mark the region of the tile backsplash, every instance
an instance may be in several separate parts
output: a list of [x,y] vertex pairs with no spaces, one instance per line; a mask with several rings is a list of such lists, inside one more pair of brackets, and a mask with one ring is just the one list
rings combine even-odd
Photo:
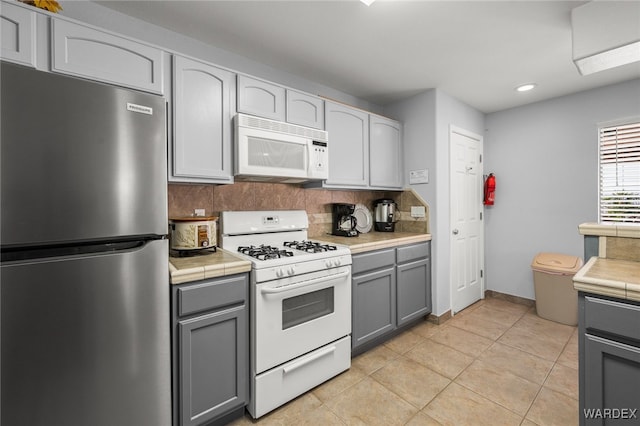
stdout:
[[[195,209],[204,209],[206,214],[216,216],[222,211],[275,210],[305,210],[309,217],[309,228],[308,233],[310,237],[322,235],[331,231],[331,203],[365,204],[373,213],[373,201],[380,198],[391,198],[397,202],[400,210],[400,221],[395,227],[399,231],[427,233],[428,229],[428,206],[411,191],[358,191],[311,189],[304,188],[299,185],[252,182],[240,182],[230,185],[182,184],[168,184],[168,205],[169,217],[181,217],[193,215]],[[419,220],[409,217],[410,205],[426,205],[427,218]]]

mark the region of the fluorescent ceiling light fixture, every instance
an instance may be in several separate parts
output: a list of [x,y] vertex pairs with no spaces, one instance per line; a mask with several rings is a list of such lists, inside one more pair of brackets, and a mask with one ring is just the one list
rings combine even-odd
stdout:
[[369,6],[376,0],[359,0],[367,6]]
[[524,92],[529,91],[533,89],[538,85],[534,83],[529,83],[518,86],[514,89],[519,92]]
[[640,61],[640,41],[584,58],[574,60],[575,63],[581,75],[586,75],[612,68]]
[[573,60],[581,75],[586,75],[612,68],[640,61],[640,27],[638,17],[640,17],[640,1],[592,1],[572,10],[571,14],[573,45]]

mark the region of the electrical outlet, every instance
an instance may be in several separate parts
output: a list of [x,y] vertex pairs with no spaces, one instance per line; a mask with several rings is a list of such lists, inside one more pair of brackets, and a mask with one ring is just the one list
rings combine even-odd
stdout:
[[205,216],[205,209],[194,209],[194,216]]
[[426,211],[424,206],[411,206],[411,217],[418,218],[424,218],[426,214]]

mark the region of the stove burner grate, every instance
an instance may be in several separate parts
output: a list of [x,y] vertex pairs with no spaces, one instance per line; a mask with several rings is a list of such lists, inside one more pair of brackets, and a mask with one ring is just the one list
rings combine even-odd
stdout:
[[322,252],[338,250],[336,246],[312,241],[305,240],[301,241],[284,242],[284,246],[287,247],[311,253],[315,253]]
[[255,258],[259,260],[264,260],[275,259],[283,257],[289,257],[293,256],[293,252],[286,250],[282,250],[276,247],[270,246],[260,245],[262,246],[242,246],[238,247],[238,252]]

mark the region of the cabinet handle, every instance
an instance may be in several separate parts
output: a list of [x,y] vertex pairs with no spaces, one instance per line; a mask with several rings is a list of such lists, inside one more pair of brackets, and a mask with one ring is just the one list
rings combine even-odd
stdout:
[[286,374],[294,371],[317,360],[318,359],[333,353],[334,353],[337,347],[333,346],[332,347],[326,348],[319,352],[299,361],[287,366],[283,367],[283,372]]
[[345,277],[347,277],[350,273],[350,271],[346,271],[341,273],[328,276],[307,280],[299,283],[270,288],[265,288],[261,289],[261,293],[266,294],[276,294],[295,290],[301,288],[324,282],[327,282]]

